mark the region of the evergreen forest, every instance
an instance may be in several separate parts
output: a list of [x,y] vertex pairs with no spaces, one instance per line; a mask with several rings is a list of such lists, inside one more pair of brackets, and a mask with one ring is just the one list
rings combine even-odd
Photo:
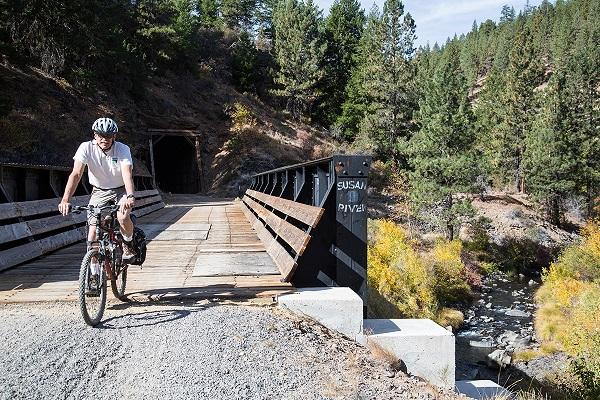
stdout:
[[498,20],[474,21],[470,33],[416,49],[415,44],[417,23],[399,0],[389,0],[365,12],[357,0],[335,0],[327,16],[310,0],[194,0],[28,1],[2,0],[0,12],[0,52],[10,60],[35,66],[47,73],[62,78],[81,90],[107,89],[137,94],[146,79],[172,71],[192,71],[218,51],[220,41],[228,42],[226,64],[222,67],[240,91],[251,93],[302,120],[326,128],[331,136],[358,151],[370,151],[408,181],[412,208],[418,216],[436,208],[436,224],[452,239],[457,220],[468,213],[469,206],[455,196],[459,193],[476,193],[492,188],[530,194],[554,224],[561,225],[567,205],[575,202],[587,218],[594,215],[600,180],[600,153],[598,129],[600,122],[600,2],[596,0],[543,1],[539,6],[517,11],[505,5]]

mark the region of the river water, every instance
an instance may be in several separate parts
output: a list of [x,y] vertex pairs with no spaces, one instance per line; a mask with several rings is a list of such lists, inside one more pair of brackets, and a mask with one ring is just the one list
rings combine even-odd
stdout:
[[526,277],[521,275],[519,279],[515,281],[508,279],[506,275],[501,273],[497,273],[485,278],[481,291],[472,305],[465,313],[465,324],[456,334],[456,380],[477,379],[489,379],[506,387],[514,387],[518,381],[523,382],[523,377],[517,377],[508,365],[503,364],[510,362],[510,355],[516,351],[540,346],[535,340],[533,321],[535,306],[533,298],[539,286],[540,277]]

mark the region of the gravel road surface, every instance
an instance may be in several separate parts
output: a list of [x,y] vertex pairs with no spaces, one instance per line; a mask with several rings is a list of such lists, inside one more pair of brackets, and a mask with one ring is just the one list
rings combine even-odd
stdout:
[[16,304],[0,305],[0,399],[65,399],[84,398],[107,399],[123,398],[144,399],[453,399],[460,397],[393,370],[384,357],[373,356],[369,351],[311,321],[303,319],[271,306],[253,306],[205,301],[154,305],[112,304],[106,311],[103,323],[97,328],[87,327],[82,321],[76,303]]

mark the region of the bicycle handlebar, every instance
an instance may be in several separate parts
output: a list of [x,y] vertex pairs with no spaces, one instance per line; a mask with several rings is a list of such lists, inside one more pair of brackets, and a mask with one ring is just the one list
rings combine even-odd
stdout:
[[76,205],[71,206],[71,212],[76,213],[80,213],[84,211],[90,211],[94,213],[95,214],[97,214],[103,211],[108,210],[112,213],[117,211],[121,208],[119,204],[112,205],[114,204],[109,204],[101,207],[92,205],[84,206],[74,206]]

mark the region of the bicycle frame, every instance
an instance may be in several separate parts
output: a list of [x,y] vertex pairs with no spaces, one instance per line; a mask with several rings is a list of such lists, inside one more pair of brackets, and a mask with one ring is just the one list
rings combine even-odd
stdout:
[[99,260],[103,267],[103,269],[110,280],[115,279],[119,272],[114,270],[112,261],[117,261],[117,250],[122,253],[122,241],[117,234],[118,222],[116,216],[117,211],[111,208],[111,213],[106,217],[109,217],[109,223],[106,227],[102,220],[102,211],[108,207],[104,207],[93,207],[93,213],[95,220],[96,240],[90,243],[93,248],[95,244],[98,246]]

